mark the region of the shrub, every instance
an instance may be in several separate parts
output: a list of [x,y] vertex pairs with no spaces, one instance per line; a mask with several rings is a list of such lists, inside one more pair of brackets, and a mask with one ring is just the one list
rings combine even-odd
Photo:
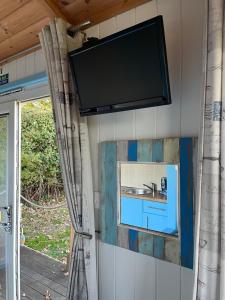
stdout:
[[62,181],[59,162],[59,155],[57,147],[55,129],[52,111],[51,100],[48,98],[30,102],[23,105],[22,110],[21,135],[21,165],[22,169],[21,171],[22,193],[25,196],[37,200],[41,198],[48,198],[49,196],[58,197],[62,193],[63,189]]

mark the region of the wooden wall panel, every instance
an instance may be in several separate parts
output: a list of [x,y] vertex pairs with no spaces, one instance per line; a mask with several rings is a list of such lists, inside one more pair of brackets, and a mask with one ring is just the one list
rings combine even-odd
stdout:
[[130,229],[123,227],[117,227],[118,242],[118,246],[126,249],[129,249],[129,235],[128,230]]
[[[100,190],[101,198],[101,224],[100,228],[101,234],[101,240],[106,243],[121,246],[133,251],[152,256],[156,258],[179,264],[188,268],[193,268],[193,186],[193,138],[167,138],[165,139],[141,140],[115,141],[107,141],[100,144],[100,151],[99,160],[101,168],[101,186]],[[118,221],[118,190],[120,185],[120,181],[117,176],[118,168],[117,161],[130,162],[142,161],[147,162],[164,162],[164,157],[172,159],[166,162],[170,164],[175,162],[180,165],[180,174],[179,179],[180,194],[178,207],[181,225],[178,238],[162,235],[156,235],[149,232],[144,233],[137,229],[131,227],[122,229],[117,225]],[[167,213],[173,215],[173,211]]]
[[138,142],[137,155],[137,161],[141,162],[152,161],[152,142],[149,140],[141,140]]
[[181,268],[181,300],[191,300],[193,295],[194,278],[193,273],[194,272],[189,269],[185,268]]
[[135,253],[131,251],[127,251],[126,249],[120,249],[116,246],[115,260],[116,276],[115,283],[116,291],[115,300],[125,300],[123,299],[135,300],[134,297],[134,291],[132,287],[135,285]]
[[115,116],[112,114],[105,114],[98,116],[99,122],[99,126],[100,134],[99,132],[100,137],[100,141],[113,140],[115,140]]
[[139,246],[138,241],[139,243],[138,236],[138,231],[133,229],[129,229],[128,231],[129,243],[129,249],[136,252],[139,252]]
[[165,256],[166,260],[172,263],[176,264],[180,264],[180,251],[178,246],[179,241],[175,240],[165,240]]
[[134,299],[137,300],[156,300],[156,275],[155,277],[156,271],[156,264],[157,260],[148,256],[146,260],[146,256],[139,254],[135,254],[135,274],[134,295]]
[[128,142],[126,141],[118,141],[117,144],[117,160],[120,161],[127,161],[128,159]]
[[181,75],[182,63],[181,32],[181,16],[180,12],[181,6],[181,0],[171,0],[167,1],[163,0],[156,1],[157,7],[157,14],[163,15],[165,33],[167,53],[168,62],[172,104],[168,106],[161,107],[156,109],[156,133],[157,137],[163,137],[180,136],[180,124],[181,116],[180,112],[181,98]]
[[99,155],[98,150],[99,152],[99,147],[98,143],[99,137],[99,118],[95,116],[91,116],[93,117],[88,118],[89,140],[90,138],[91,152],[92,169],[93,177],[93,182],[94,190],[97,191],[99,190],[99,163],[98,159]]
[[192,254],[194,250],[193,237],[194,230],[193,227],[193,203],[192,199],[193,191],[193,181],[188,180],[191,176],[193,179],[193,167],[192,163],[190,164],[193,160],[193,154],[192,152],[193,142],[191,138],[180,138],[180,173],[184,175],[180,177],[180,195],[182,195],[183,200],[180,204],[181,208],[180,220],[181,224],[181,230],[183,234],[181,236],[181,263],[184,267],[192,269],[193,267],[193,256]]
[[178,163],[179,161],[179,140],[178,138],[176,139],[168,138],[164,140],[164,160],[165,162],[169,162]]
[[143,232],[139,232],[138,235],[138,242],[139,252],[146,255],[153,256],[154,256],[154,239],[153,235],[151,235],[147,233]]
[[100,39],[112,34],[116,32],[117,30],[116,22],[116,18],[114,17],[99,24],[99,37]]
[[117,30],[119,31],[125,29],[134,25],[135,25],[136,21],[135,20],[135,9],[133,9],[116,16],[116,18]]
[[[206,12],[207,0],[187,0],[189,1],[182,0],[181,8],[182,20],[182,77],[181,88],[182,92],[181,111],[181,135],[184,131],[188,135],[196,135],[200,127],[201,117],[201,100],[203,96],[203,89],[202,89],[204,77],[203,76],[203,68],[202,66],[204,57],[202,49],[203,45],[203,34],[205,27],[203,24],[203,20],[206,24],[207,15]],[[191,118],[186,117],[191,115]]]
[[102,208],[101,217],[101,239],[105,242],[113,245],[117,245],[117,201],[113,201],[118,197],[116,197],[117,193],[117,168],[116,164],[117,160],[117,147],[116,142],[107,142],[103,145],[102,145],[100,154],[101,158],[100,162],[101,164],[101,210]]
[[153,239],[154,246],[153,247],[153,256],[156,258],[160,259],[164,259],[165,257],[164,252],[165,242],[165,238],[163,237],[158,236],[154,236]]
[[152,142],[152,161],[157,162],[163,162],[164,160],[164,140],[162,139],[154,139]]
[[162,261],[157,261],[156,282],[156,287],[157,291],[156,300],[168,300],[166,299],[175,300],[179,300],[181,299],[181,295],[180,266]]
[[136,140],[129,140],[128,143],[128,161],[137,161],[137,144],[138,144]]
[[115,295],[116,291],[115,286],[115,279],[116,275],[115,262],[115,253],[116,247],[105,244],[100,241],[98,242],[99,248],[99,263],[98,267],[99,271],[99,299],[102,300],[116,300]]
[[135,135],[135,125],[134,127],[135,121],[135,111],[126,111],[128,112],[115,113],[115,134],[117,139],[122,139],[125,137],[127,137],[127,139],[132,139]]

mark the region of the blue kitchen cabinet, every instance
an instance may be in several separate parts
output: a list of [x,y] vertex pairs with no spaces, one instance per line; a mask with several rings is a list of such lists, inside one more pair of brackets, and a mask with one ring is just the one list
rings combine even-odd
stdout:
[[144,213],[143,216],[143,228],[155,231],[164,232],[167,227],[167,223],[168,219],[167,216],[157,215],[156,214]]
[[142,200],[140,199],[138,199],[130,197],[122,196],[121,199],[121,223],[124,224],[140,227],[143,227],[143,220],[142,213],[143,215]]
[[162,216],[167,216],[168,214],[167,208],[168,206],[167,202],[163,203],[164,202],[153,201],[147,200],[143,200],[143,211],[144,213],[148,213],[157,215]]
[[[157,201],[157,195],[156,193],[154,200],[150,195],[148,201],[142,198],[138,198],[138,194],[136,197],[130,197],[122,194],[121,201],[121,223],[142,228],[174,235],[177,235],[178,231],[178,217],[177,213],[178,203],[178,166],[174,165],[166,165],[167,189],[167,199],[159,201]],[[158,195],[160,193],[158,190]]]

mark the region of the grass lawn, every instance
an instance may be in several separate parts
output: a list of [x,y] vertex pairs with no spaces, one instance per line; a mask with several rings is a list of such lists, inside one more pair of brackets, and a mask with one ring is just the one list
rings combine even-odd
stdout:
[[[30,207],[22,204],[22,222],[23,230],[25,237],[25,245],[35,250],[37,250],[47,255],[65,263],[68,252],[69,254],[70,238],[70,221],[68,212],[68,208],[61,208],[53,210],[48,210]],[[58,205],[60,204],[53,201],[48,201],[48,206]],[[42,202],[43,206],[47,204]],[[39,201],[38,204],[42,204]]]

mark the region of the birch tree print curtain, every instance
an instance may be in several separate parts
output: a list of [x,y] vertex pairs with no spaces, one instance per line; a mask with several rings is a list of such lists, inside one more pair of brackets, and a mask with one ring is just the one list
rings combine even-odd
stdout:
[[224,13],[225,5],[225,0],[208,0],[207,43],[206,72],[205,98],[202,108],[204,110],[202,126],[202,140],[200,158],[201,163],[200,168],[201,173],[200,178],[200,198],[199,213],[200,219],[197,226],[198,248],[196,259],[196,279],[193,299],[202,300],[225,300],[225,169],[225,122],[225,38],[225,17]]
[[78,37],[74,40],[67,35],[67,25],[62,19],[56,19],[43,29],[40,35],[41,46],[45,57],[50,87],[57,134],[65,192],[72,224],[75,232],[71,257],[69,279],[69,284],[67,300],[98,300],[97,286],[96,265],[95,230],[94,223],[93,188],[92,181],[92,173],[90,157],[89,140],[87,122],[86,118],[80,117],[78,109],[76,89],[73,85],[68,60],[68,51],[80,46],[82,41]]

